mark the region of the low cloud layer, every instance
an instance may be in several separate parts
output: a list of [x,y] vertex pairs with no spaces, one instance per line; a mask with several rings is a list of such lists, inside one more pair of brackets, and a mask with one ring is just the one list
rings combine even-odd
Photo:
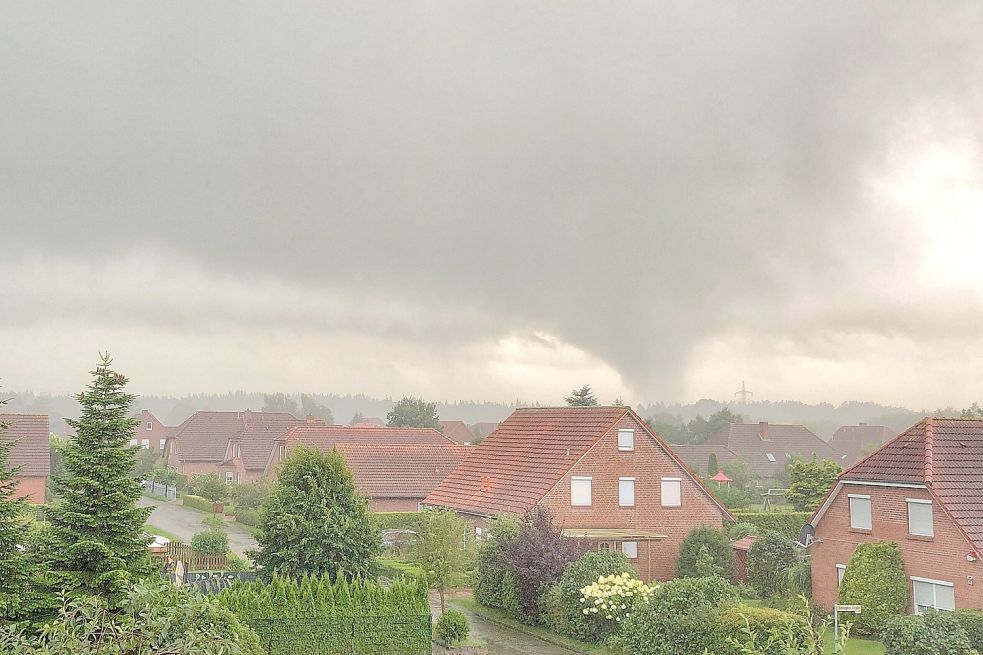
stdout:
[[495,3],[87,4],[8,7],[0,32],[0,74],[6,93],[0,112],[0,270],[4,319],[0,324],[0,378],[5,387],[61,390],[77,387],[97,348],[113,348],[143,392],[276,388],[552,401],[583,381],[636,402],[728,396],[743,377],[764,397],[835,401],[857,397],[920,406],[968,403],[983,379],[971,356],[983,346],[981,273],[975,246],[983,235],[980,130],[983,120],[983,9],[973,1],[898,8],[896,3],[757,3],[728,7],[715,3]]

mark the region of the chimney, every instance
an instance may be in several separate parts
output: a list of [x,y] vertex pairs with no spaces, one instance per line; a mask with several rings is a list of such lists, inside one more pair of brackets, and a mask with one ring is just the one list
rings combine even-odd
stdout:
[[759,434],[760,438],[764,441],[768,440],[768,421],[759,422]]
[[309,413],[306,417],[306,423],[309,425],[313,425],[317,423],[317,421],[314,415]]

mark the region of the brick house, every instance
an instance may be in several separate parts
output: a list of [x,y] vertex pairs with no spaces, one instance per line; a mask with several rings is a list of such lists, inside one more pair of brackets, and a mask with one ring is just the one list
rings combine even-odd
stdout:
[[299,425],[320,423],[313,419],[301,420],[288,413],[278,412],[254,412],[246,410],[238,412],[198,411],[176,428],[167,436],[166,457],[168,466],[189,477],[201,474],[217,474],[230,484],[253,481],[263,476],[278,439],[291,429]]
[[694,528],[705,524],[720,528],[731,515],[634,411],[627,407],[520,408],[501,424],[424,500],[424,505],[453,508],[472,525],[479,539],[491,519],[500,514],[524,515],[537,506],[546,507],[566,535],[579,540],[585,549],[622,550],[646,580],[674,578],[681,540]]
[[17,484],[16,492],[19,497],[25,497],[33,504],[44,504],[46,483],[50,473],[49,417],[45,414],[28,414],[6,413],[0,415],[0,423],[5,426],[4,438],[14,442],[10,460],[11,467],[20,469],[14,478]]
[[896,432],[885,426],[872,426],[862,422],[855,426],[849,425],[842,426],[836,430],[831,439],[831,445],[840,455],[839,463],[845,468],[852,466],[858,462],[867,454],[878,448],[897,436]]
[[369,498],[369,506],[372,511],[393,511],[397,512],[418,511],[423,500],[431,492],[458,466],[473,448],[469,446],[444,443],[422,444],[363,444],[341,443],[333,447],[344,458],[360,491]]
[[751,473],[765,480],[774,480],[784,478],[786,465],[795,457],[808,459],[815,455],[822,459],[832,459],[839,462],[840,456],[830,443],[822,439],[802,425],[788,424],[773,424],[764,421],[756,423],[732,423],[720,429],[702,445],[673,445],[674,450],[692,469],[702,475],[706,474],[710,452],[715,453],[720,466],[736,459],[746,462]]
[[294,448],[300,445],[328,452],[343,444],[350,444],[373,447],[420,445],[441,446],[445,447],[456,445],[453,441],[438,431],[428,428],[398,428],[378,427],[373,425],[364,427],[351,426],[302,424],[293,427],[276,439],[264,467],[264,476],[275,477],[278,466]]
[[465,444],[469,443],[474,439],[474,435],[469,427],[462,421],[450,421],[440,420],[438,422],[441,427],[441,432],[450,439],[459,444]]
[[139,422],[133,433],[133,437],[129,442],[131,446],[139,446],[145,449],[152,449],[163,455],[166,447],[167,439],[170,429],[157,419],[155,415],[147,410],[142,410],[139,415],[135,417]]
[[811,549],[814,600],[827,610],[835,603],[839,582],[858,543],[888,539],[899,544],[905,563],[905,573],[911,582],[912,611],[919,613],[931,606],[944,611],[959,608],[983,608],[983,441],[983,420],[926,418],[844,472],[810,522],[815,532]]

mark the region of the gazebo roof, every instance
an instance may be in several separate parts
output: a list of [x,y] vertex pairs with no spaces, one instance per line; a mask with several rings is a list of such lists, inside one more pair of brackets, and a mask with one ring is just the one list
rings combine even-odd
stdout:
[[711,478],[712,481],[723,482],[729,482],[733,481],[722,471],[719,471],[716,475]]

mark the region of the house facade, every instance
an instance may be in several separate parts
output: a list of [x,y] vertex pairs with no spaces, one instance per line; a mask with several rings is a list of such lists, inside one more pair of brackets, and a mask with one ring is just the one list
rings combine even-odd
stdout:
[[0,415],[0,422],[5,428],[2,438],[13,442],[9,466],[19,469],[14,478],[16,485],[16,496],[25,498],[33,504],[43,504],[45,500],[45,489],[50,470],[49,417],[45,414],[29,414],[8,413]]
[[666,580],[675,577],[680,542],[693,528],[703,525],[721,527],[730,514],[633,410],[627,407],[520,408],[501,424],[424,501],[424,505],[454,509],[474,527],[476,537],[481,539],[491,520],[501,514],[524,515],[537,506],[547,508],[564,534],[579,541],[583,549],[622,550],[645,580]]
[[837,483],[810,522],[815,532],[810,548],[814,599],[819,606],[829,610],[837,599],[838,588],[853,552],[860,543],[885,540],[896,542],[902,551],[911,594],[910,612],[921,613],[927,609],[950,610],[966,608],[983,609],[983,441],[983,420],[926,418],[841,474]]
[[896,432],[885,426],[873,426],[861,421],[857,426],[850,425],[840,426],[832,436],[831,445],[840,455],[840,465],[844,468],[850,467],[860,461],[865,456],[897,436]]
[[154,414],[147,410],[142,410],[139,415],[135,417],[139,422],[135,428],[130,442],[130,446],[139,446],[145,449],[152,449],[164,456],[169,430]]

